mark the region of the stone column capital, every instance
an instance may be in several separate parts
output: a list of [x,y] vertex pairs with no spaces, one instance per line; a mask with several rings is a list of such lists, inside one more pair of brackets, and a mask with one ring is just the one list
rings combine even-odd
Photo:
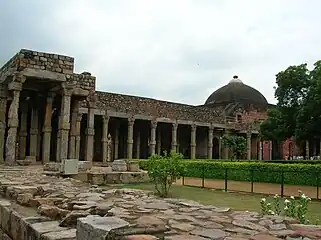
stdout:
[[110,117],[111,116],[108,116],[107,114],[102,116],[103,124],[108,124]]
[[133,127],[133,126],[135,122],[135,118],[133,117],[129,117],[128,120],[128,127]]
[[46,98],[47,102],[47,104],[52,104],[54,100],[56,94],[52,92],[49,92],[47,96],[47,100]]
[[151,120],[151,127],[152,129],[156,129],[157,127],[157,123],[159,123],[155,120]]
[[213,132],[214,128],[214,125],[212,123],[208,128],[208,130]]
[[78,113],[76,119],[77,122],[81,122],[83,114],[82,113]]
[[192,124],[191,125],[191,131],[194,132],[196,131],[197,127],[198,126],[194,123]]
[[72,89],[66,88],[63,87],[61,91],[62,96],[71,97],[72,93]]
[[172,125],[172,127],[173,131],[177,131],[178,125],[177,121],[176,123],[175,121]]

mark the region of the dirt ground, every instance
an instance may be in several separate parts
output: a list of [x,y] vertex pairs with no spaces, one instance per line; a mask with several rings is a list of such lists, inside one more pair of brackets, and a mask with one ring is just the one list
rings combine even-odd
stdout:
[[[317,199],[321,198],[320,192],[317,197],[317,187],[307,186],[284,185],[284,196],[299,196],[298,191],[300,190],[313,199]],[[277,194],[281,195],[281,184],[263,183],[253,183],[253,192],[256,193],[268,194],[273,195]],[[228,180],[227,187],[228,191],[245,192],[251,192],[251,183],[249,182],[236,181]],[[204,182],[204,188],[221,189],[225,189],[225,181],[221,180],[205,179]],[[184,185],[202,187],[202,178],[194,178],[184,177]],[[183,179],[180,179],[175,183],[179,185],[183,185]]]

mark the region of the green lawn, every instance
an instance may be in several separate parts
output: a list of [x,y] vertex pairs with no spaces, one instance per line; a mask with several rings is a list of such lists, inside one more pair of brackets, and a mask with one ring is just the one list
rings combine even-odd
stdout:
[[[254,194],[228,193],[221,191],[184,186],[173,185],[171,189],[171,196],[169,197],[187,199],[197,201],[205,205],[212,205],[220,207],[229,207],[234,210],[246,210],[251,211],[260,212],[260,202],[261,198],[266,196]],[[309,206],[308,219],[313,223],[318,223],[318,219],[321,219],[321,201],[312,201]],[[129,185],[122,185],[122,187],[127,188],[139,189],[146,190],[154,190],[154,189],[152,184],[131,184]]]

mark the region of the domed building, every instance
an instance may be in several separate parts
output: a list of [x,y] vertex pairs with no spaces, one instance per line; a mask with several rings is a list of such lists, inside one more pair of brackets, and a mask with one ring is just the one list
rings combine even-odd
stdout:
[[148,158],[151,154],[173,151],[181,152],[185,158],[196,159],[228,159],[231,151],[221,143],[222,136],[229,134],[237,134],[245,136],[247,140],[247,150],[244,158],[261,160],[278,159],[282,157],[279,145],[269,142],[262,142],[259,136],[259,125],[267,116],[267,110],[270,106],[265,98],[260,92],[244,83],[236,76],[226,85],[212,93],[208,98],[203,106],[196,106],[141,97],[108,92],[96,91],[96,78],[88,72],[74,73],[74,58],[57,54],[40,52],[22,49],[0,68],[0,163],[14,164],[19,161],[29,161],[47,163],[51,161],[60,162],[64,159],[77,159],[96,163],[100,165],[108,165],[112,160],[119,159]]

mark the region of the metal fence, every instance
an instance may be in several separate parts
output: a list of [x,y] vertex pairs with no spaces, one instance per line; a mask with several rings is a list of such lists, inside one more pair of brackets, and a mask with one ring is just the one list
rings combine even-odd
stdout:
[[[180,184],[187,186],[191,186],[203,188],[215,189],[222,190],[226,192],[240,192],[253,193],[273,195],[276,194],[280,195],[281,197],[294,196],[299,196],[299,191],[301,191],[311,198],[319,200],[321,197],[319,193],[319,189],[321,176],[321,172],[316,171],[312,172],[303,171],[299,173],[314,174],[316,186],[302,185],[291,185],[285,183],[285,175],[289,173],[294,173],[298,174],[298,172],[292,171],[284,171],[286,170],[275,171],[273,172],[280,174],[281,178],[279,183],[271,183],[254,181],[256,170],[239,170],[240,171],[245,171],[249,172],[250,176],[250,181],[238,181],[229,179],[229,168],[225,168],[225,175],[223,179],[205,178],[205,168],[203,168],[203,173],[201,178],[182,176]],[[238,170],[233,169],[234,173]]]

